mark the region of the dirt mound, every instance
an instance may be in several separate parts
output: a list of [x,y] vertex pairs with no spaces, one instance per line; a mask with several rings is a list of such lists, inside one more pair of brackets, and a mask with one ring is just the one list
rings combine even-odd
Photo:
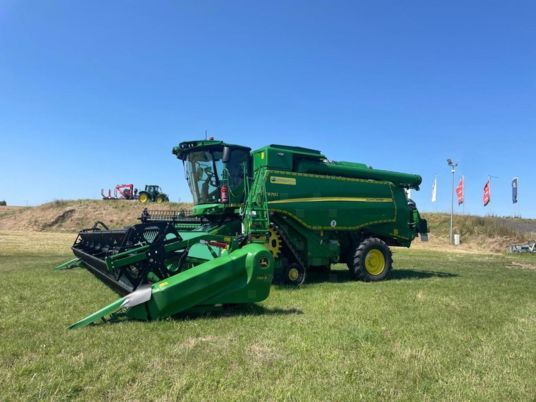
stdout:
[[52,221],[48,223],[43,224],[42,229],[45,230],[58,226],[62,225],[64,223],[69,220],[69,219],[76,211],[76,209],[72,208],[65,211],[59,215]]
[[138,222],[138,218],[146,206],[150,211],[155,209],[164,210],[187,210],[191,208],[191,204],[181,203],[150,204],[147,206],[143,205],[136,201],[124,201],[78,200],[76,201],[56,201],[35,207],[0,207],[0,230],[49,231],[76,232],[83,228],[91,227],[96,221],[102,221],[112,228],[116,228],[134,224]]

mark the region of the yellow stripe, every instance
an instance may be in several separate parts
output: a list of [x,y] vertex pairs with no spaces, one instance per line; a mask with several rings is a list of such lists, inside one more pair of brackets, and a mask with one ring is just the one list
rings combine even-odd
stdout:
[[294,198],[281,200],[277,200],[269,201],[268,204],[296,203],[318,202],[365,202],[388,203],[393,202],[393,198],[380,198],[350,197],[317,197],[313,198]]
[[304,221],[295,215],[285,210],[277,209],[271,209],[271,211],[280,213],[288,216],[294,219],[301,224],[306,227],[313,230],[356,230],[368,226],[377,224],[392,223],[396,223],[395,219],[390,219],[374,221],[365,222],[355,226],[339,226],[335,227],[327,226],[313,226],[308,224]]

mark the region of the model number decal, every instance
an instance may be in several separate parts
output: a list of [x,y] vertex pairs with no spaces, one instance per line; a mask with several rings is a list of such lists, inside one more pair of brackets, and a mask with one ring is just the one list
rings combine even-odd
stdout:
[[296,178],[282,177],[275,176],[271,176],[270,179],[270,183],[274,184],[291,185],[296,185]]

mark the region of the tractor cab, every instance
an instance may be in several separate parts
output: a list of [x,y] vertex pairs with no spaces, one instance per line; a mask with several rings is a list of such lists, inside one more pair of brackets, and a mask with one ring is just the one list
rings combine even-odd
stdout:
[[250,148],[236,145],[225,144],[221,141],[205,140],[183,142],[173,149],[173,153],[183,162],[187,181],[195,204],[204,207],[194,208],[194,213],[201,210],[207,212],[210,208],[215,213],[222,212],[228,207],[236,207],[243,202],[245,190],[244,181],[248,174],[250,162]]
[[151,194],[156,196],[158,194],[162,192],[159,185],[146,185],[144,191]]

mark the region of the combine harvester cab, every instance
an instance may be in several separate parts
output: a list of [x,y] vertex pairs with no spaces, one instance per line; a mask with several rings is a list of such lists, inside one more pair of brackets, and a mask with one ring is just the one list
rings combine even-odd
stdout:
[[363,164],[330,161],[318,151],[299,147],[271,145],[252,152],[250,148],[211,140],[183,142],[173,149],[173,154],[182,161],[194,204],[191,215],[168,211],[144,211],[138,224],[128,228],[111,230],[99,221],[94,227],[80,232],[72,248],[76,258],[56,267],[60,270],[82,265],[124,297],[73,325],[76,329],[110,316],[152,320],[215,305],[259,302],[268,297],[272,280],[296,286],[304,282],[308,272],[318,268],[329,269],[333,263],[345,263],[356,280],[377,281],[386,278],[392,267],[390,246],[409,246],[416,236],[426,239],[427,223],[421,218],[414,202],[408,198],[406,190],[419,188],[421,176],[373,169]]

